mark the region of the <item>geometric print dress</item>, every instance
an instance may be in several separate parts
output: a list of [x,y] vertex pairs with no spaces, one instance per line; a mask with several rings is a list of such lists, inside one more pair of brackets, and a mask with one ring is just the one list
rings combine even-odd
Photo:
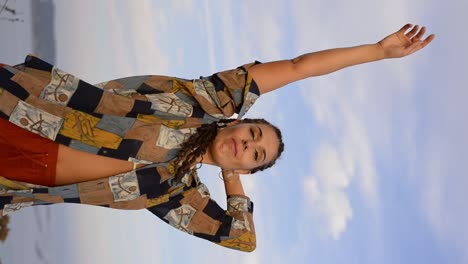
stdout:
[[25,207],[61,203],[78,203],[126,210],[147,209],[163,221],[180,230],[223,246],[244,251],[253,251],[256,246],[255,230],[252,216],[254,203],[246,196],[236,195],[227,197],[227,208],[223,209],[212,199],[206,186],[200,180],[194,167],[179,183],[174,182],[174,158],[180,150],[180,146],[193,134],[200,125],[237,115],[241,119],[259,96],[258,86],[246,70],[257,62],[192,80],[163,76],[150,75],[129,77],[92,85],[34,56],[28,55],[23,64],[12,67],[6,66],[0,67],[0,117],[24,129],[48,139],[75,149],[98,155],[120,159],[149,165],[132,171],[97,180],[55,187],[42,186],[10,180],[0,175],[0,215],[5,215]]

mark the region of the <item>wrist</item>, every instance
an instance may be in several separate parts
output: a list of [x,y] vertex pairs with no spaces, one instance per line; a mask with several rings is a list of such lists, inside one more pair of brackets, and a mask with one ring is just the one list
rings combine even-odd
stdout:
[[376,60],[380,60],[385,59],[387,58],[386,54],[385,49],[380,41],[375,44],[374,43],[374,47],[376,51]]
[[231,182],[238,181],[239,179],[239,174],[236,172],[232,170],[223,170],[222,173],[222,178],[224,182]]

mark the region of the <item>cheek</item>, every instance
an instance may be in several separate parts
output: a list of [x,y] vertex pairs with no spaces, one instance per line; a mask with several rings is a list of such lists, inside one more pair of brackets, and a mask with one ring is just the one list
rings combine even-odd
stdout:
[[219,141],[215,142],[211,147],[211,151],[213,159],[221,165],[229,164],[232,160],[231,146],[226,142],[222,141]]
[[243,168],[244,169],[249,169],[249,170],[261,165],[256,161],[254,159],[254,153],[245,153],[240,163],[242,164],[240,164]]

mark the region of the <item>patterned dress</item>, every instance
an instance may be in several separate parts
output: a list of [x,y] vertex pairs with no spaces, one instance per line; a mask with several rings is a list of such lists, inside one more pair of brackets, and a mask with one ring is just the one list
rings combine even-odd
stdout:
[[208,189],[199,179],[195,169],[183,177],[180,183],[174,183],[174,165],[171,161],[180,150],[180,146],[202,124],[209,123],[238,114],[238,118],[242,117],[259,96],[258,88],[246,70],[256,63],[248,64],[235,69],[192,80],[161,76],[138,76],[119,79],[95,85],[91,85],[33,56],[28,56],[23,64],[12,67],[5,66],[0,68],[0,118],[6,119],[22,128],[59,143],[78,150],[100,155],[149,165],[136,170],[102,179],[64,186],[48,187],[13,181],[0,176],[0,215],[5,215],[25,207],[58,203],[79,203],[119,209],[147,209],[164,221],[182,231],[227,247],[244,251],[253,251],[256,245],[254,225],[252,220],[253,204],[247,196],[227,196],[227,210],[222,209],[210,196]]

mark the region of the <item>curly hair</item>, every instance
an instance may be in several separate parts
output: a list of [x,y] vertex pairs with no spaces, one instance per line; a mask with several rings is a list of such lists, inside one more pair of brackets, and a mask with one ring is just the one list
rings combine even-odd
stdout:
[[[175,160],[176,168],[175,181],[179,183],[183,176],[191,170],[190,168],[197,159],[204,154],[217,135],[218,130],[220,127],[224,127],[229,123],[235,121],[235,119],[224,119],[210,124],[204,124],[198,128],[196,133],[190,136],[188,140],[182,144],[182,149],[177,156]],[[253,173],[264,170],[273,166],[284,150],[284,145],[281,132],[278,128],[267,121],[263,119],[242,119],[240,123],[249,123],[264,124],[272,127],[278,137],[279,145],[277,155],[273,160],[266,164],[254,168],[250,170]]]

